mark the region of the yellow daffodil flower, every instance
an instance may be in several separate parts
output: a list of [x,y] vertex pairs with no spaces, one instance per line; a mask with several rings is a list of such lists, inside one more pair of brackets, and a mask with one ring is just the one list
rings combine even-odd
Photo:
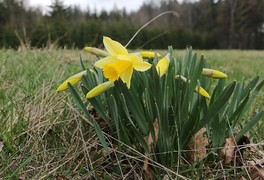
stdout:
[[170,60],[170,54],[168,53],[165,57],[160,60],[159,61],[156,66],[156,69],[160,77],[162,77],[167,71],[169,66]]
[[[206,97],[206,98],[210,99],[210,94],[209,96],[208,92],[203,88],[201,86],[199,90],[197,85],[195,88],[195,92],[197,92],[202,96]],[[177,75],[176,78],[177,79],[181,78],[180,79],[184,82],[187,82],[187,78],[184,78],[186,77],[179,75],[181,76]]]
[[98,56],[103,57],[109,56],[109,53],[105,51],[98,48],[92,47],[85,47],[84,50],[90,53]]
[[132,53],[132,55],[136,55],[145,59],[151,59],[155,58],[155,54],[158,58],[162,56],[161,55],[157,53],[150,51],[140,51],[138,52]]
[[86,94],[86,98],[92,98],[100,94],[105,91],[114,86],[114,83],[110,81],[106,81],[108,82],[105,82],[101,84],[100,84],[94,88]]
[[[155,54],[158,58],[162,56],[161,55],[157,53],[150,51],[138,51],[140,52],[130,53],[131,55],[135,55],[141,57],[145,59],[153,59],[155,56]],[[103,57],[109,56],[109,53],[108,52],[98,48],[92,47],[85,47],[84,50],[90,53],[98,56]]]
[[152,65],[148,63],[143,61],[144,60],[139,57],[134,55],[129,54],[126,48],[119,43],[119,42],[115,41],[108,37],[104,37],[103,40],[104,45],[106,49],[109,54],[110,55],[100,60],[95,63],[95,66],[102,69],[105,77],[110,81],[113,82],[121,78],[121,80],[125,83],[126,83],[127,87],[130,88],[130,83],[132,75],[134,69],[138,71],[144,71],[148,70],[151,66]]
[[220,79],[227,78],[228,76],[224,73],[217,70],[211,69],[203,68],[202,74],[206,76],[207,76]]
[[85,70],[83,71],[78,73],[72,76],[67,79],[57,88],[57,92],[63,91],[67,89],[68,89],[68,83],[69,83],[73,85],[77,83],[81,80],[82,76],[87,74],[87,71]]

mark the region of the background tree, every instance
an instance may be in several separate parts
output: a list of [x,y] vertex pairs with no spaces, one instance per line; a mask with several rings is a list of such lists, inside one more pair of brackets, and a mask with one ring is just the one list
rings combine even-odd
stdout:
[[141,31],[129,46],[129,48],[135,48],[139,47],[148,49],[157,48],[166,48],[165,46],[169,44],[176,48],[184,48],[191,45],[199,49],[212,49],[219,48],[264,49],[264,13],[262,12],[264,8],[264,0],[202,0],[194,2],[187,0],[180,3],[176,0],[168,0],[164,1],[152,0],[146,0],[137,12],[127,12],[126,9],[118,9],[116,5],[111,9],[99,11],[95,8],[89,6],[86,11],[81,10],[79,6],[72,6],[66,7],[62,0],[53,0],[50,10],[47,14],[43,14],[40,9],[28,7],[26,0],[2,0],[0,3],[0,47],[7,47],[17,48],[21,43],[18,38],[25,40],[33,47],[42,48],[46,46],[48,42],[57,42],[59,47],[82,48],[86,45],[97,46],[102,46],[102,36],[106,35],[126,44],[136,31],[145,23],[160,13],[167,11],[175,11],[180,15],[178,19],[172,15],[162,16]]

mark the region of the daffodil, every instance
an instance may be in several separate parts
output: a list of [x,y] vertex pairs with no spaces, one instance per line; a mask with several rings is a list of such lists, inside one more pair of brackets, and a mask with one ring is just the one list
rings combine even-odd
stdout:
[[130,83],[133,72],[133,68],[134,69],[138,71],[144,71],[148,70],[151,66],[152,65],[148,63],[143,61],[143,59],[137,56],[128,53],[127,49],[122,45],[118,42],[113,40],[108,37],[104,37],[103,40],[104,45],[106,49],[109,54],[110,55],[100,60],[95,63],[95,66],[102,69],[104,75],[110,82],[114,82],[120,78],[125,83],[126,83],[127,87],[130,88]]
[[145,59],[151,59],[155,58],[156,55],[158,58],[162,56],[161,55],[157,53],[150,51],[140,51],[138,52],[132,53],[132,55],[136,55]]
[[168,53],[165,57],[160,60],[159,61],[156,66],[156,69],[160,77],[162,77],[167,71],[169,66],[170,60],[170,54]]
[[105,82],[101,84],[100,84],[94,88],[86,94],[86,98],[92,98],[99,95],[100,94],[105,91],[114,86],[114,83],[110,81],[106,81],[108,82]]
[[98,48],[92,47],[85,47],[84,50],[90,53],[101,57],[105,57],[109,55],[109,53],[105,51]]
[[[206,98],[210,99],[210,96],[207,91],[203,88],[201,86],[199,89],[197,85],[195,88],[195,92],[197,92],[202,96],[206,97]],[[178,75],[177,74],[176,79],[179,79],[180,78],[183,82],[187,82],[187,78],[183,77],[185,76]]]
[[220,79],[227,78],[228,76],[224,73],[220,71],[212,69],[203,68],[202,74],[206,76],[207,76]]
[[81,80],[82,76],[87,74],[87,71],[85,70],[83,71],[78,73],[72,76],[67,79],[57,88],[57,92],[63,91],[67,89],[68,89],[68,83],[69,83],[73,85],[77,83]]

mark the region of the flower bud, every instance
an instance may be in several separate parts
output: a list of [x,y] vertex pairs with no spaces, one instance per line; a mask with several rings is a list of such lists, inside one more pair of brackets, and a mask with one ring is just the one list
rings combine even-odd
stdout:
[[95,97],[107,90],[114,86],[114,83],[109,81],[102,83],[95,87],[86,94],[86,98],[89,98],[87,99]]

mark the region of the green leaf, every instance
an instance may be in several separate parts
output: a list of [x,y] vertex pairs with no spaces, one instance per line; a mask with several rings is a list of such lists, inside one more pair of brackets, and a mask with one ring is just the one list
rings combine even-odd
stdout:
[[248,94],[244,100],[242,102],[233,113],[230,117],[229,120],[233,127],[235,127],[237,124],[237,120],[238,122],[239,118],[241,118],[243,114],[242,114],[244,111],[249,100],[250,94],[250,92],[248,92]]
[[97,97],[89,99],[89,101],[96,110],[96,112],[100,115],[98,116],[102,117],[107,124],[111,130],[113,130],[112,127],[110,120],[111,122],[111,120],[109,116],[107,114],[107,107],[103,106],[102,101],[98,101],[100,100],[100,97]]
[[233,113],[234,115],[234,111],[236,110],[236,104],[238,101],[238,99],[240,99],[241,92],[243,87],[243,83],[238,83],[233,93],[232,99],[230,103],[226,112],[227,117],[230,117]]
[[256,86],[259,79],[259,76],[256,76],[244,89],[242,92],[241,97],[242,100],[246,95],[247,97],[248,92],[250,91]]
[[76,91],[70,83],[68,83],[69,90],[72,95],[73,99],[77,106],[85,115],[88,119],[92,119],[92,118],[89,112],[83,102],[80,97]]
[[103,135],[103,133],[98,124],[91,116],[89,112],[85,106],[83,102],[79,96],[78,94],[70,83],[68,83],[70,93],[72,94],[73,99],[77,106],[85,115],[89,120],[91,120],[93,125],[95,129],[95,131],[102,145],[107,153],[110,154],[110,153],[107,146],[105,139]]
[[80,55],[80,61],[82,69],[85,70],[86,69],[83,62],[81,54]]
[[260,112],[249,121],[249,123],[247,123],[245,127],[240,131],[236,137],[236,142],[238,142],[241,137],[247,132],[260,120],[264,117],[264,110],[263,110]]
[[104,137],[103,134],[103,133],[97,122],[94,120],[92,122],[95,129],[95,131],[103,147],[107,153],[109,156],[110,154],[110,153]]
[[110,105],[111,103],[110,109],[109,107],[112,117],[113,121],[114,120],[115,124],[116,132],[117,130],[118,139],[120,139],[120,135],[119,122],[119,118],[117,104],[115,99],[113,95],[110,95]]
[[136,120],[138,126],[144,135],[147,135],[148,133],[148,125],[146,121],[146,117],[143,110],[142,106],[139,100],[140,97],[138,97],[136,92],[132,88],[128,90],[124,83],[120,82],[116,84],[121,88],[121,89],[126,99],[126,103],[128,107],[131,111],[135,120]]
[[236,85],[236,82],[233,82],[229,84],[217,98],[216,100],[208,110],[206,114],[204,116],[202,120],[203,123],[202,123],[198,129],[202,128],[205,125],[218,114],[218,113],[224,106],[228,101],[232,94]]
[[131,116],[128,109],[125,97],[123,93],[121,93],[121,101],[122,109],[123,109],[125,114],[131,125],[132,126],[128,126],[131,127],[134,132],[134,134],[143,148],[144,148],[145,152],[149,152],[148,146],[144,138],[145,137],[141,135],[143,134],[139,131],[138,130],[131,118]]
[[257,86],[252,93],[250,98],[248,102],[241,113],[239,114],[243,115],[245,112],[245,111],[249,109],[249,107],[256,98],[258,94],[261,90],[264,84],[264,78]]

